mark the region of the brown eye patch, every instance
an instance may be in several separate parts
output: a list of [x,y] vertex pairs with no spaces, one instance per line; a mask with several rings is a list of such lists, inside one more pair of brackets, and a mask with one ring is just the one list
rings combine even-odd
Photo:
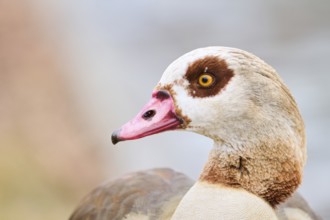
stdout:
[[[232,70],[227,68],[228,67],[225,61],[215,56],[208,56],[204,58],[199,59],[194,62],[190,64],[184,77],[189,81],[189,87],[188,87],[190,95],[194,97],[208,97],[217,95],[221,89],[225,87],[231,78],[234,74]],[[200,81],[200,77],[204,74],[208,74],[214,77],[214,81],[211,86],[207,87],[201,86]]]

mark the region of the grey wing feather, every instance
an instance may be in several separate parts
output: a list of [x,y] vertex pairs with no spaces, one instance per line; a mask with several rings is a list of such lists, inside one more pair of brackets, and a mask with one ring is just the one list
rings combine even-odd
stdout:
[[[192,180],[183,174],[174,171],[170,169],[160,168],[129,174],[113,181],[107,182],[98,187],[85,197],[78,206],[70,218],[70,220],[118,220],[123,219],[127,216],[132,213],[142,214],[147,216],[151,219],[157,219],[166,212],[173,213],[176,206],[184,195],[193,184]],[[166,205],[169,203],[176,203],[171,205]],[[166,208],[174,210],[164,210]]]
[[[321,220],[321,218],[317,215],[316,214],[308,204],[304,198],[298,193],[300,192],[295,192],[285,203],[281,204],[278,208],[278,212],[282,212],[287,208],[295,208],[300,210],[304,212],[309,215],[311,219],[316,220]],[[281,217],[280,219],[282,219]],[[284,217],[283,219],[285,219]]]

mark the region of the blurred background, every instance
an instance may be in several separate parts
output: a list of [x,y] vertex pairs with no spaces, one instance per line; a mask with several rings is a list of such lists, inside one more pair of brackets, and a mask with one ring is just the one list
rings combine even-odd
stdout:
[[148,0],[135,1],[103,0],[60,0],[54,1],[0,0],[0,219],[12,220],[21,219],[67,219],[79,200],[93,188],[106,179],[117,177],[127,172],[155,167],[169,167],[185,173],[196,179],[205,162],[212,143],[202,136],[185,132],[170,132],[113,146],[110,139],[111,132],[133,117],[149,98],[154,87],[168,64],[181,55],[195,48],[216,45],[236,47],[252,52],[276,68],[295,96],[306,123],[309,155],[303,182],[300,191],[314,209],[325,219],[330,219],[330,173],[330,150],[327,139],[330,135],[330,76],[328,69],[330,54],[330,0],[293,0],[211,1],[177,1],[171,0],[159,2]]

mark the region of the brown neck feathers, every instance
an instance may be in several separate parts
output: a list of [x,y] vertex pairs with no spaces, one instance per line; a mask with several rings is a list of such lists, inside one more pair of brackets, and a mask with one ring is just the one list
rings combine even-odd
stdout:
[[[294,158],[289,156],[294,154],[291,152],[282,152],[282,154],[277,156],[275,152],[269,150],[267,146],[260,146],[251,150],[251,148],[248,152],[240,153],[235,152],[231,153],[216,148],[211,151],[208,161],[200,177],[200,181],[204,181],[213,184],[223,184],[235,188],[242,188],[264,199],[273,207],[274,207],[287,199],[297,188],[301,181],[301,173],[302,171],[298,161]],[[289,151],[293,148],[282,148]]]

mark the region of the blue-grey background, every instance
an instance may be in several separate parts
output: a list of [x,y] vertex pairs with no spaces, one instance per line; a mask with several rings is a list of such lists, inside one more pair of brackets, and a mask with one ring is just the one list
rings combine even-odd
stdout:
[[56,1],[35,1],[34,7],[39,14],[44,32],[60,42],[59,48],[63,65],[67,65],[70,70],[67,76],[73,87],[73,93],[86,117],[92,124],[94,133],[102,143],[103,158],[109,170],[109,176],[115,177],[127,172],[155,167],[170,167],[183,172],[194,178],[198,176],[206,160],[212,141],[198,135],[184,132],[170,132],[134,141],[121,143],[115,147],[110,142],[111,132],[133,117],[149,98],[154,87],[168,64],[181,55],[195,48],[214,45],[236,47],[252,52],[273,66],[283,78],[295,97],[305,120],[308,144],[308,161],[305,171],[304,180],[300,190],[313,208],[325,218],[330,218],[330,193],[328,189],[330,182],[330,151],[327,137],[330,137],[330,75],[329,71],[330,45],[330,0],[299,0],[287,1],[283,0],[221,1],[206,0],[202,1],[159,1],[143,0],[139,1],[99,0],[60,0]]

